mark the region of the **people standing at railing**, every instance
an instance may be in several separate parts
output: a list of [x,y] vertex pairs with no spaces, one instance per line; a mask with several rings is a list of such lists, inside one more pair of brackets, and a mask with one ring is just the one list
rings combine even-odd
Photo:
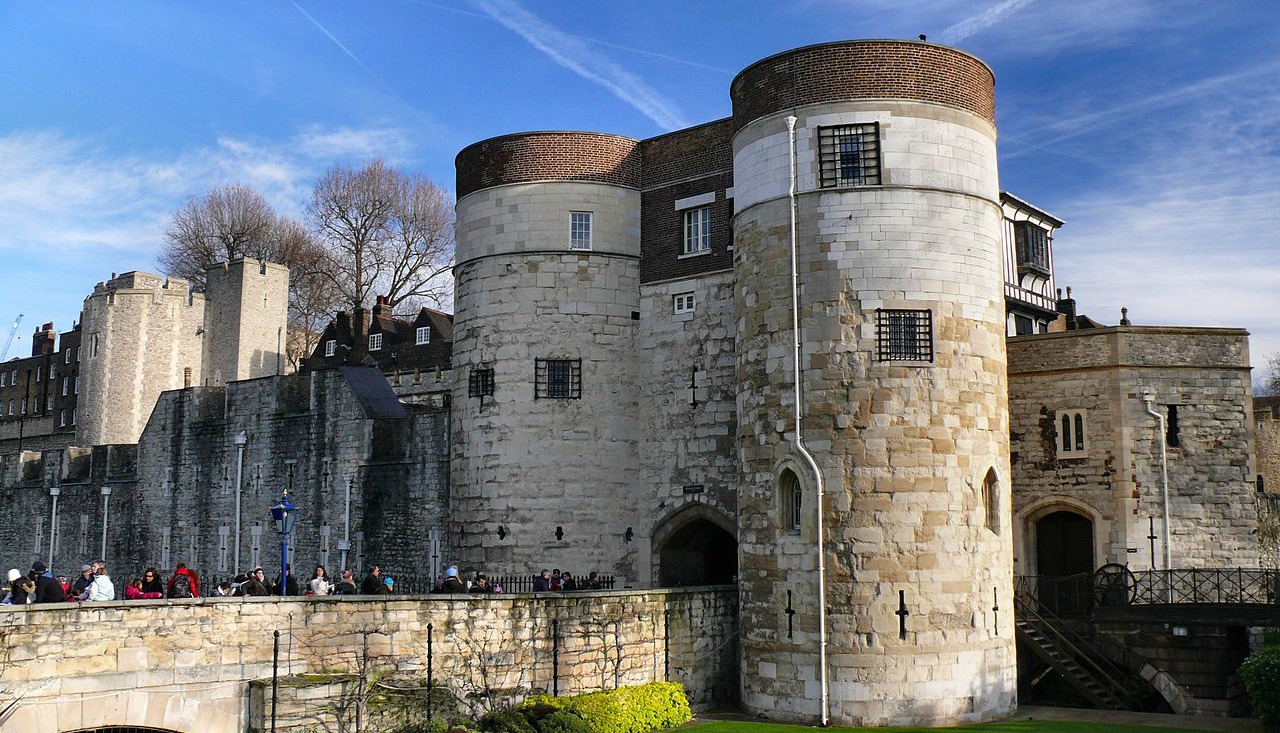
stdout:
[[22,574],[17,568],[9,570],[8,577],[11,589],[5,600],[5,604],[18,605],[24,605],[32,602],[34,593],[34,583]]
[[168,598],[200,598],[198,576],[183,563],[179,563],[168,584]]
[[277,595],[294,596],[298,595],[298,584],[296,579],[291,572],[291,565],[286,564],[284,576],[277,578],[272,587],[272,594]]
[[561,576],[561,580],[562,590],[567,591],[575,591],[579,589],[578,583],[569,571],[565,570]]
[[42,561],[36,561],[33,565],[32,571],[35,576],[33,580],[35,587],[35,603],[66,602],[66,594],[58,580]]
[[472,584],[468,592],[473,594],[477,593],[486,594],[495,592],[493,587],[490,583],[486,574],[478,574]]
[[446,571],[444,581],[439,589],[432,591],[438,593],[466,593],[467,589],[464,583],[459,579],[457,566],[450,566]]
[[384,587],[381,576],[381,570],[379,566],[373,565],[361,584],[360,589],[361,594],[368,595],[380,595],[384,593]]
[[115,599],[115,588],[110,578],[104,561],[94,561],[93,566],[94,580],[79,598],[85,601],[110,601]]
[[77,599],[93,581],[92,566],[87,564],[81,566],[80,571],[80,575],[73,581],[70,589],[69,596]]
[[164,598],[166,591],[166,587],[155,567],[148,567],[144,572],[141,580],[142,584],[141,589],[144,594],[157,594],[152,596],[146,596],[150,598]]
[[341,574],[339,582],[335,586],[333,592],[337,595],[355,595],[358,591],[354,581],[354,575],[350,569],[344,569]]
[[333,584],[330,580],[323,565],[317,565],[313,573],[313,577],[308,581],[306,594],[317,596],[330,595],[333,590]]
[[549,591],[550,589],[551,574],[549,570],[544,568],[541,572],[539,576],[534,578],[532,586],[532,592],[542,592]]

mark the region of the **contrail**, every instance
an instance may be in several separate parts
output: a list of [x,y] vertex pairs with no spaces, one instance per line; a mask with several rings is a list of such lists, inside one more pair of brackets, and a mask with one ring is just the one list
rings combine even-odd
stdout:
[[364,62],[318,21],[306,11],[294,0],[290,0],[292,5],[323,33],[349,57],[368,73],[380,82],[382,80]]
[[530,12],[513,0],[472,0],[474,4],[495,20],[524,39],[559,65],[585,79],[603,87],[650,119],[665,131],[686,127],[687,123],[675,105],[633,74],[606,57],[589,49],[582,41],[555,28]]
[[1015,12],[1034,0],[1005,0],[978,14],[954,24],[946,29],[940,34],[940,38],[946,43],[956,43],[964,40],[996,24],[1010,14]]

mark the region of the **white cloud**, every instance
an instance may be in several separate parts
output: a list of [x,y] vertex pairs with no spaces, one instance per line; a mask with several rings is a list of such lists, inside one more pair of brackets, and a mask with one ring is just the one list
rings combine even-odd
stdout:
[[557,64],[579,76],[606,89],[617,97],[643,114],[664,130],[674,130],[689,126],[677,106],[635,75],[593,49],[582,39],[563,32],[535,15],[513,0],[472,0],[473,4],[553,60]]
[[392,162],[409,151],[413,144],[401,130],[393,128],[373,128],[357,129],[346,127],[328,129],[313,125],[294,137],[293,144],[299,152],[319,160],[361,158],[371,159],[379,157]]
[[998,3],[977,14],[964,19],[945,29],[940,35],[938,40],[943,43],[955,44],[996,25],[1015,13],[1034,0],[1003,0]]

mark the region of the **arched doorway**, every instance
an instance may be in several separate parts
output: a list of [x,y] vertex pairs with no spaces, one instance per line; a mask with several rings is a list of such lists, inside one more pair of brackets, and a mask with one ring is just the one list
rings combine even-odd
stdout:
[[1064,617],[1073,617],[1082,613],[1087,609],[1092,586],[1090,573],[1094,571],[1093,523],[1089,518],[1071,511],[1059,510],[1041,517],[1035,524],[1037,573],[1039,580],[1038,597],[1042,607]]
[[658,565],[658,585],[666,587],[732,583],[737,575],[737,542],[733,535],[723,526],[724,520],[705,507],[689,508],[671,518],[654,535]]

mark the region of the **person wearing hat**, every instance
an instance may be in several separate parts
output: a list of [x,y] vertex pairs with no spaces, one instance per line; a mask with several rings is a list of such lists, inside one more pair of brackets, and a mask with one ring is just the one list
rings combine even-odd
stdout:
[[8,579],[10,586],[10,590],[3,602],[4,604],[25,605],[31,601],[31,596],[34,590],[34,584],[17,569],[15,568],[8,571]]
[[439,593],[466,593],[467,589],[460,579],[457,566],[451,566],[446,569],[444,581],[438,590],[432,591]]
[[33,565],[32,571],[35,576],[35,592],[34,603],[66,602],[66,594],[58,580],[43,562],[37,560]]
[[72,584],[70,594],[77,598],[84,592],[93,581],[92,566],[87,564],[80,567],[80,574]]
[[257,567],[239,587],[240,595],[247,596],[268,596],[272,594],[265,581],[265,572],[262,567]]
[[394,578],[390,576],[386,576],[384,579],[385,593],[388,594],[395,594]]

